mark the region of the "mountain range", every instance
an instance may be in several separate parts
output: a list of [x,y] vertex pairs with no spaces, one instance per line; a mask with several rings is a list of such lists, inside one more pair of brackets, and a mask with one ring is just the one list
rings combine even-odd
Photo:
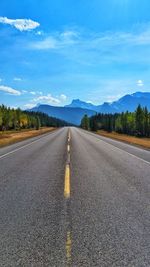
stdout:
[[63,107],[59,107],[41,104],[31,109],[33,111],[37,111],[45,113],[49,115],[66,121],[73,124],[78,125],[80,124],[82,117],[86,114],[89,116],[95,115],[93,114],[98,113],[120,113],[128,110],[128,111],[132,112],[136,109],[139,104],[143,107],[147,106],[147,107],[150,111],[150,93],[148,92],[137,92],[130,95],[129,94],[124,96],[118,100],[111,103],[106,102],[101,105],[93,105],[95,104],[85,102],[78,99],[73,100],[72,103]]
[[67,107],[75,107],[73,108],[79,107],[84,109],[88,109],[93,110],[100,113],[113,113],[127,111],[127,110],[133,112],[140,103],[142,107],[143,106],[147,106],[147,107],[150,111],[150,93],[148,92],[137,92],[130,95],[129,94],[124,96],[118,100],[111,103],[106,102],[101,105],[95,105],[78,100],[80,99],[73,100],[71,104],[66,106]]
[[91,116],[95,114],[96,112],[93,110],[79,108],[67,107],[61,107],[53,106],[42,104],[43,105],[39,105],[31,109],[30,111],[39,112],[45,113],[52,117],[58,118],[67,122],[75,125],[79,125],[83,116],[86,114],[89,116]]

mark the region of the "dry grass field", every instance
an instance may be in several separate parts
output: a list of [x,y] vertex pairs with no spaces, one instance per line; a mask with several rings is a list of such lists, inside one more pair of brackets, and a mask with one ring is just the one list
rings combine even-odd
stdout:
[[52,128],[44,127],[46,128],[42,128],[39,130],[26,130],[16,131],[12,131],[0,132],[0,147],[1,147],[18,142],[29,138],[44,134],[45,133],[47,133],[55,130],[57,128],[50,127]]
[[123,141],[127,143],[133,144],[135,145],[142,146],[142,147],[150,149],[150,138],[140,138],[132,136],[130,136],[123,134],[119,134],[115,132],[109,133],[105,131],[101,130],[96,132],[98,133],[97,134],[101,135],[102,136],[107,137],[118,140]]

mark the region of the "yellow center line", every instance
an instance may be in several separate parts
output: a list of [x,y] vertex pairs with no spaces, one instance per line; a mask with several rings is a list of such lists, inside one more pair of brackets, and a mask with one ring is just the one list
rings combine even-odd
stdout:
[[[70,143],[71,137],[70,130],[68,130],[67,143],[67,160],[65,169],[65,173],[64,188],[64,195],[65,199],[69,199],[70,197],[70,193],[71,195],[70,190],[71,192],[70,183]],[[70,267],[71,265],[71,251],[72,245],[71,234],[70,227],[66,227],[68,228],[66,235],[67,233],[66,242],[66,265],[67,263],[66,267]]]
[[70,168],[69,164],[66,164],[65,174],[65,178],[64,191],[64,197],[66,198],[70,198]]
[[69,266],[71,263],[71,248],[72,244],[71,237],[71,233],[69,230],[67,233],[66,247],[66,251],[67,265]]
[[71,138],[70,129],[68,132],[68,142],[70,142]]
[[67,151],[69,154],[70,150],[70,145],[68,143],[67,147]]

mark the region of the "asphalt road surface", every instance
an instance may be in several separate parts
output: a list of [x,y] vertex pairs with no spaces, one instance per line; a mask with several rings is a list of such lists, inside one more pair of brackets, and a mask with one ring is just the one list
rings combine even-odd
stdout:
[[82,266],[89,267],[113,267],[118,266],[139,267],[150,266],[150,151],[106,138],[75,128],[62,128],[52,133],[37,137],[0,149],[0,266],[12,267],[43,267],[47,266],[58,267],[78,267]]

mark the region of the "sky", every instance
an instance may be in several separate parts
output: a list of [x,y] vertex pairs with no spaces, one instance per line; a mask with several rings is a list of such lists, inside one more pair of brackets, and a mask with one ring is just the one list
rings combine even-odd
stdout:
[[49,0],[25,0],[21,1],[15,0],[0,0],[0,104],[4,104],[15,108],[18,107],[25,109],[35,106],[40,103],[58,106],[63,106],[69,103],[74,99],[78,99],[96,104],[100,104],[104,102],[111,102],[121,97],[126,94],[130,94],[139,91],[150,93],[150,0],[107,0],[103,1],[97,0],[57,0],[53,1]]

